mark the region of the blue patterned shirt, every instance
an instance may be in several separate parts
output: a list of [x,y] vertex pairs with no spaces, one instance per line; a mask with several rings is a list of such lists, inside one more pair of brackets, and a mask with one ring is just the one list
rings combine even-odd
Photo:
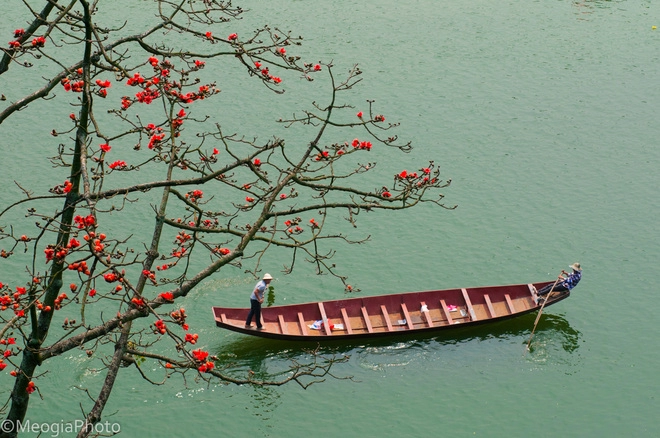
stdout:
[[572,273],[568,275],[568,277],[563,280],[561,284],[567,289],[570,290],[576,286],[579,282],[581,280],[581,276],[582,272],[580,271],[573,271]]

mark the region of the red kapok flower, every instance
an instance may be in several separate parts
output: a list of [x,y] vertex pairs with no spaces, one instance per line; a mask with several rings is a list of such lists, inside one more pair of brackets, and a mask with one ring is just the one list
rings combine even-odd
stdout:
[[386,191],[382,193],[382,197],[386,198],[390,198],[392,196],[390,192],[388,191]]
[[235,33],[230,34],[227,38],[227,39],[231,41],[232,41],[237,39],[238,37],[239,36]]
[[213,40],[213,37],[212,32],[208,31],[205,33],[205,37],[210,40]]
[[364,117],[363,116],[363,112],[361,111],[357,113],[357,117],[360,118]]
[[173,301],[174,297],[174,296],[172,292],[167,292],[159,294],[160,297],[166,301]]
[[104,152],[109,152],[111,150],[111,146],[110,145],[106,143],[107,144],[103,144],[99,145],[99,148]]
[[253,162],[253,165],[257,167],[258,167],[262,164],[260,159],[259,158],[255,158]]
[[32,40],[32,46],[35,47],[44,47],[45,43],[45,37],[41,36],[38,37]]
[[278,54],[279,52],[282,56],[283,55],[286,53],[286,49],[282,47],[283,48],[279,48],[278,50]]
[[201,362],[205,361],[209,354],[210,353],[200,350],[202,349],[198,349],[191,352],[191,353],[195,359]]
[[319,71],[321,70],[321,66],[320,64],[316,64],[314,67],[314,71]]

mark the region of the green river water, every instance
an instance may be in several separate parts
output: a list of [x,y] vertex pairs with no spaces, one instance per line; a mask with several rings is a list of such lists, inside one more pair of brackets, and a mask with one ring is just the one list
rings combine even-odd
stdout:
[[[269,22],[307,37],[300,54],[315,60],[334,61],[339,71],[359,62],[365,77],[352,96],[359,103],[372,97],[389,120],[402,122],[400,134],[417,145],[412,154],[374,157],[394,173],[435,158],[453,185],[445,192],[448,205],[459,205],[455,211],[426,207],[400,214],[361,216],[356,234],[373,236],[369,245],[340,247],[336,262],[365,295],[420,290],[553,280],[559,271],[577,260],[584,266],[583,279],[570,298],[546,310],[535,335],[531,353],[525,353],[535,314],[493,326],[441,335],[322,346],[323,353],[351,356],[333,372],[354,380],[329,380],[304,390],[294,384],[282,387],[208,386],[174,378],[163,386],[151,386],[129,368],[114,393],[103,420],[120,423],[123,437],[218,436],[324,436],[637,437],[656,436],[660,428],[658,326],[658,283],[652,278],[660,260],[659,200],[660,36],[660,1],[514,0],[302,1],[236,2],[253,10],[239,26],[247,30]],[[220,357],[220,365],[275,373],[312,346],[255,339],[215,328],[209,309],[213,305],[245,306],[254,281],[235,269],[215,276],[183,302],[205,347]],[[47,135],[61,117],[39,113],[35,106],[0,126],[0,166],[7,199],[19,196],[12,179],[41,188],[50,182],[39,180],[39,170],[50,166],[39,151],[54,145]],[[39,381],[44,400],[33,396],[29,416],[33,421],[68,422],[80,417],[80,402],[90,405],[75,385],[97,392],[102,376],[93,371],[102,365],[74,350],[58,360],[50,373]],[[267,96],[256,82],[238,91],[226,77],[221,111],[231,105],[240,115],[225,123],[246,126],[268,139],[271,121],[306,107],[316,96],[306,95],[304,87],[280,97]],[[281,263],[273,256],[272,272],[278,304],[344,297],[342,285],[303,268],[288,276],[280,275]],[[0,18],[0,32],[8,42],[25,9],[19,0],[9,0],[10,10]],[[149,15],[150,1],[119,0],[115,11]],[[22,84],[0,75],[0,93],[18,96]],[[13,381],[7,373],[0,373],[0,395],[6,397]],[[0,263],[0,280],[9,284],[15,265]],[[24,136],[27,129],[44,142],[42,147]],[[35,176],[25,173],[27,159]]]

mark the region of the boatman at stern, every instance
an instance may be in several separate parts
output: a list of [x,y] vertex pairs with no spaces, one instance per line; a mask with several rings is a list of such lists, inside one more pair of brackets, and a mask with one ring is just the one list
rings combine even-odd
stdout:
[[563,270],[559,276],[556,285],[550,284],[544,287],[537,292],[540,301],[542,297],[551,291],[569,291],[577,285],[581,279],[582,271],[580,264],[577,262],[569,266],[573,270],[570,274]]
[[256,284],[250,298],[251,307],[246,320],[245,327],[250,328],[253,317],[256,317],[257,330],[263,330],[263,326],[261,324],[261,305],[264,300],[264,295],[265,291],[272,279],[271,274],[265,273],[263,279]]

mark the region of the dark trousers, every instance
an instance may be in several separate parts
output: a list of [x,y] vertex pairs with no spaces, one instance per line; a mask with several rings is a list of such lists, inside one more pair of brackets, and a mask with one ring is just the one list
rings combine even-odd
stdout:
[[261,326],[261,304],[258,300],[250,299],[251,307],[250,311],[247,316],[246,325],[248,326],[251,324],[253,317],[256,317],[256,323],[258,328],[262,327]]
[[553,288],[554,283],[551,283],[539,290],[538,291],[537,293],[539,296],[544,295],[550,292],[550,290],[555,291],[567,291],[568,289],[560,283],[556,283],[558,284]]

